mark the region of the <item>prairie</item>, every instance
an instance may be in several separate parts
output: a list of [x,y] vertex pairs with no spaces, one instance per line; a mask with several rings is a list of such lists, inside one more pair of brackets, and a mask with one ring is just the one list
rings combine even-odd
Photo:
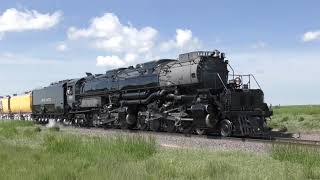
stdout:
[[276,145],[272,146],[269,154],[253,154],[237,151],[214,151],[203,149],[172,149],[160,148],[152,137],[148,138],[137,136],[98,137],[94,136],[66,134],[60,131],[42,128],[29,122],[21,121],[0,121],[0,179],[98,179],[300,179],[315,179],[320,178],[320,159],[318,149],[299,146],[282,146]]
[[302,132],[319,131],[320,129],[320,105],[302,105],[300,106],[287,106],[279,107],[277,106],[273,107],[274,114],[271,120],[270,122],[269,120],[269,125],[274,128],[287,128],[289,131],[294,132],[300,131]]

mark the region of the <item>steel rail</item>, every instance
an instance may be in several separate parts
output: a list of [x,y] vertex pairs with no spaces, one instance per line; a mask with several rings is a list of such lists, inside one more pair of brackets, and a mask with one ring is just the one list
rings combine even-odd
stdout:
[[294,138],[273,137],[268,137],[269,139],[244,137],[222,137],[208,136],[208,138],[213,139],[232,140],[246,142],[253,142],[270,144],[274,144],[293,145],[298,145],[315,146],[319,146],[320,148],[320,141],[314,140],[310,140]]

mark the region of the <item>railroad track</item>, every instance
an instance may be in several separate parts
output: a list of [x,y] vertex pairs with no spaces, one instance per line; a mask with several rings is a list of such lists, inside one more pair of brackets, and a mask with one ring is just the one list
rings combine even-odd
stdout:
[[196,138],[210,139],[219,140],[227,140],[234,141],[263,143],[272,144],[281,144],[294,145],[294,144],[298,145],[315,146],[320,147],[320,141],[314,140],[308,140],[296,138],[281,137],[279,134],[275,136],[271,136],[268,138],[264,138],[234,137],[222,137],[215,135],[204,135],[186,134],[178,133],[156,132],[150,131],[128,130],[114,129],[92,128],[82,128],[73,126],[69,126],[61,125],[60,123],[60,127],[64,130],[72,129],[76,130],[80,130],[84,132],[88,131],[88,130],[100,133],[104,133],[108,131],[116,132],[120,132],[136,134],[148,135],[169,136],[181,137]]
[[313,146],[319,146],[320,148],[320,141],[310,140],[299,139],[293,138],[277,138],[279,139],[270,140],[274,143],[290,144],[308,145]]
[[220,137],[208,136],[208,138],[213,139],[220,139],[236,141],[249,142],[255,142],[264,143],[275,144],[294,145],[298,145],[315,146],[319,146],[320,148],[320,141],[313,140],[309,140],[294,138],[273,137],[269,138],[271,139],[256,138],[252,138],[234,137]]
[[[89,130],[99,132],[103,132],[107,131],[118,132],[134,134],[147,135],[168,136],[182,137],[193,138],[201,138],[219,140],[228,140],[233,141],[252,142],[262,143],[273,144],[283,144],[292,145],[296,144],[297,145],[318,146],[320,147],[320,141],[312,140],[308,140],[296,138],[281,137],[275,136],[271,136],[267,138],[263,138],[237,137],[223,137],[215,135],[203,135],[187,134],[177,133],[157,132],[149,131],[129,130],[113,129],[91,128],[87,129]],[[72,127],[70,128],[77,129],[82,129],[86,132],[86,129],[76,127]],[[70,127],[71,126],[67,126],[62,129],[69,129]]]

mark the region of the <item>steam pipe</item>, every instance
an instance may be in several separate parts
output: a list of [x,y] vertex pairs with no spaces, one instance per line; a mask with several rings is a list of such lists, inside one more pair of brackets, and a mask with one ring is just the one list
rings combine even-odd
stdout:
[[122,98],[128,100],[132,100],[136,99],[145,98],[147,97],[147,93],[145,92],[139,92],[137,93],[128,93],[122,94]]
[[121,101],[122,106],[123,105],[127,105],[142,104],[148,104],[148,103],[156,98],[163,96],[168,91],[164,90],[160,90],[162,91],[158,91],[151,94],[150,95],[149,97],[145,99],[129,100],[125,100]]

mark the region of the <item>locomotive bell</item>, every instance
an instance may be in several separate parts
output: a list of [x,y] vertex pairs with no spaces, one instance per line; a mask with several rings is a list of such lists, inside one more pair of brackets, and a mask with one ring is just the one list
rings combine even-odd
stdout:
[[236,77],[238,78],[234,78],[236,79],[234,80],[236,85],[239,86],[240,86],[242,82],[240,77]]
[[219,57],[220,53],[220,51],[216,50],[214,50],[213,57]]

